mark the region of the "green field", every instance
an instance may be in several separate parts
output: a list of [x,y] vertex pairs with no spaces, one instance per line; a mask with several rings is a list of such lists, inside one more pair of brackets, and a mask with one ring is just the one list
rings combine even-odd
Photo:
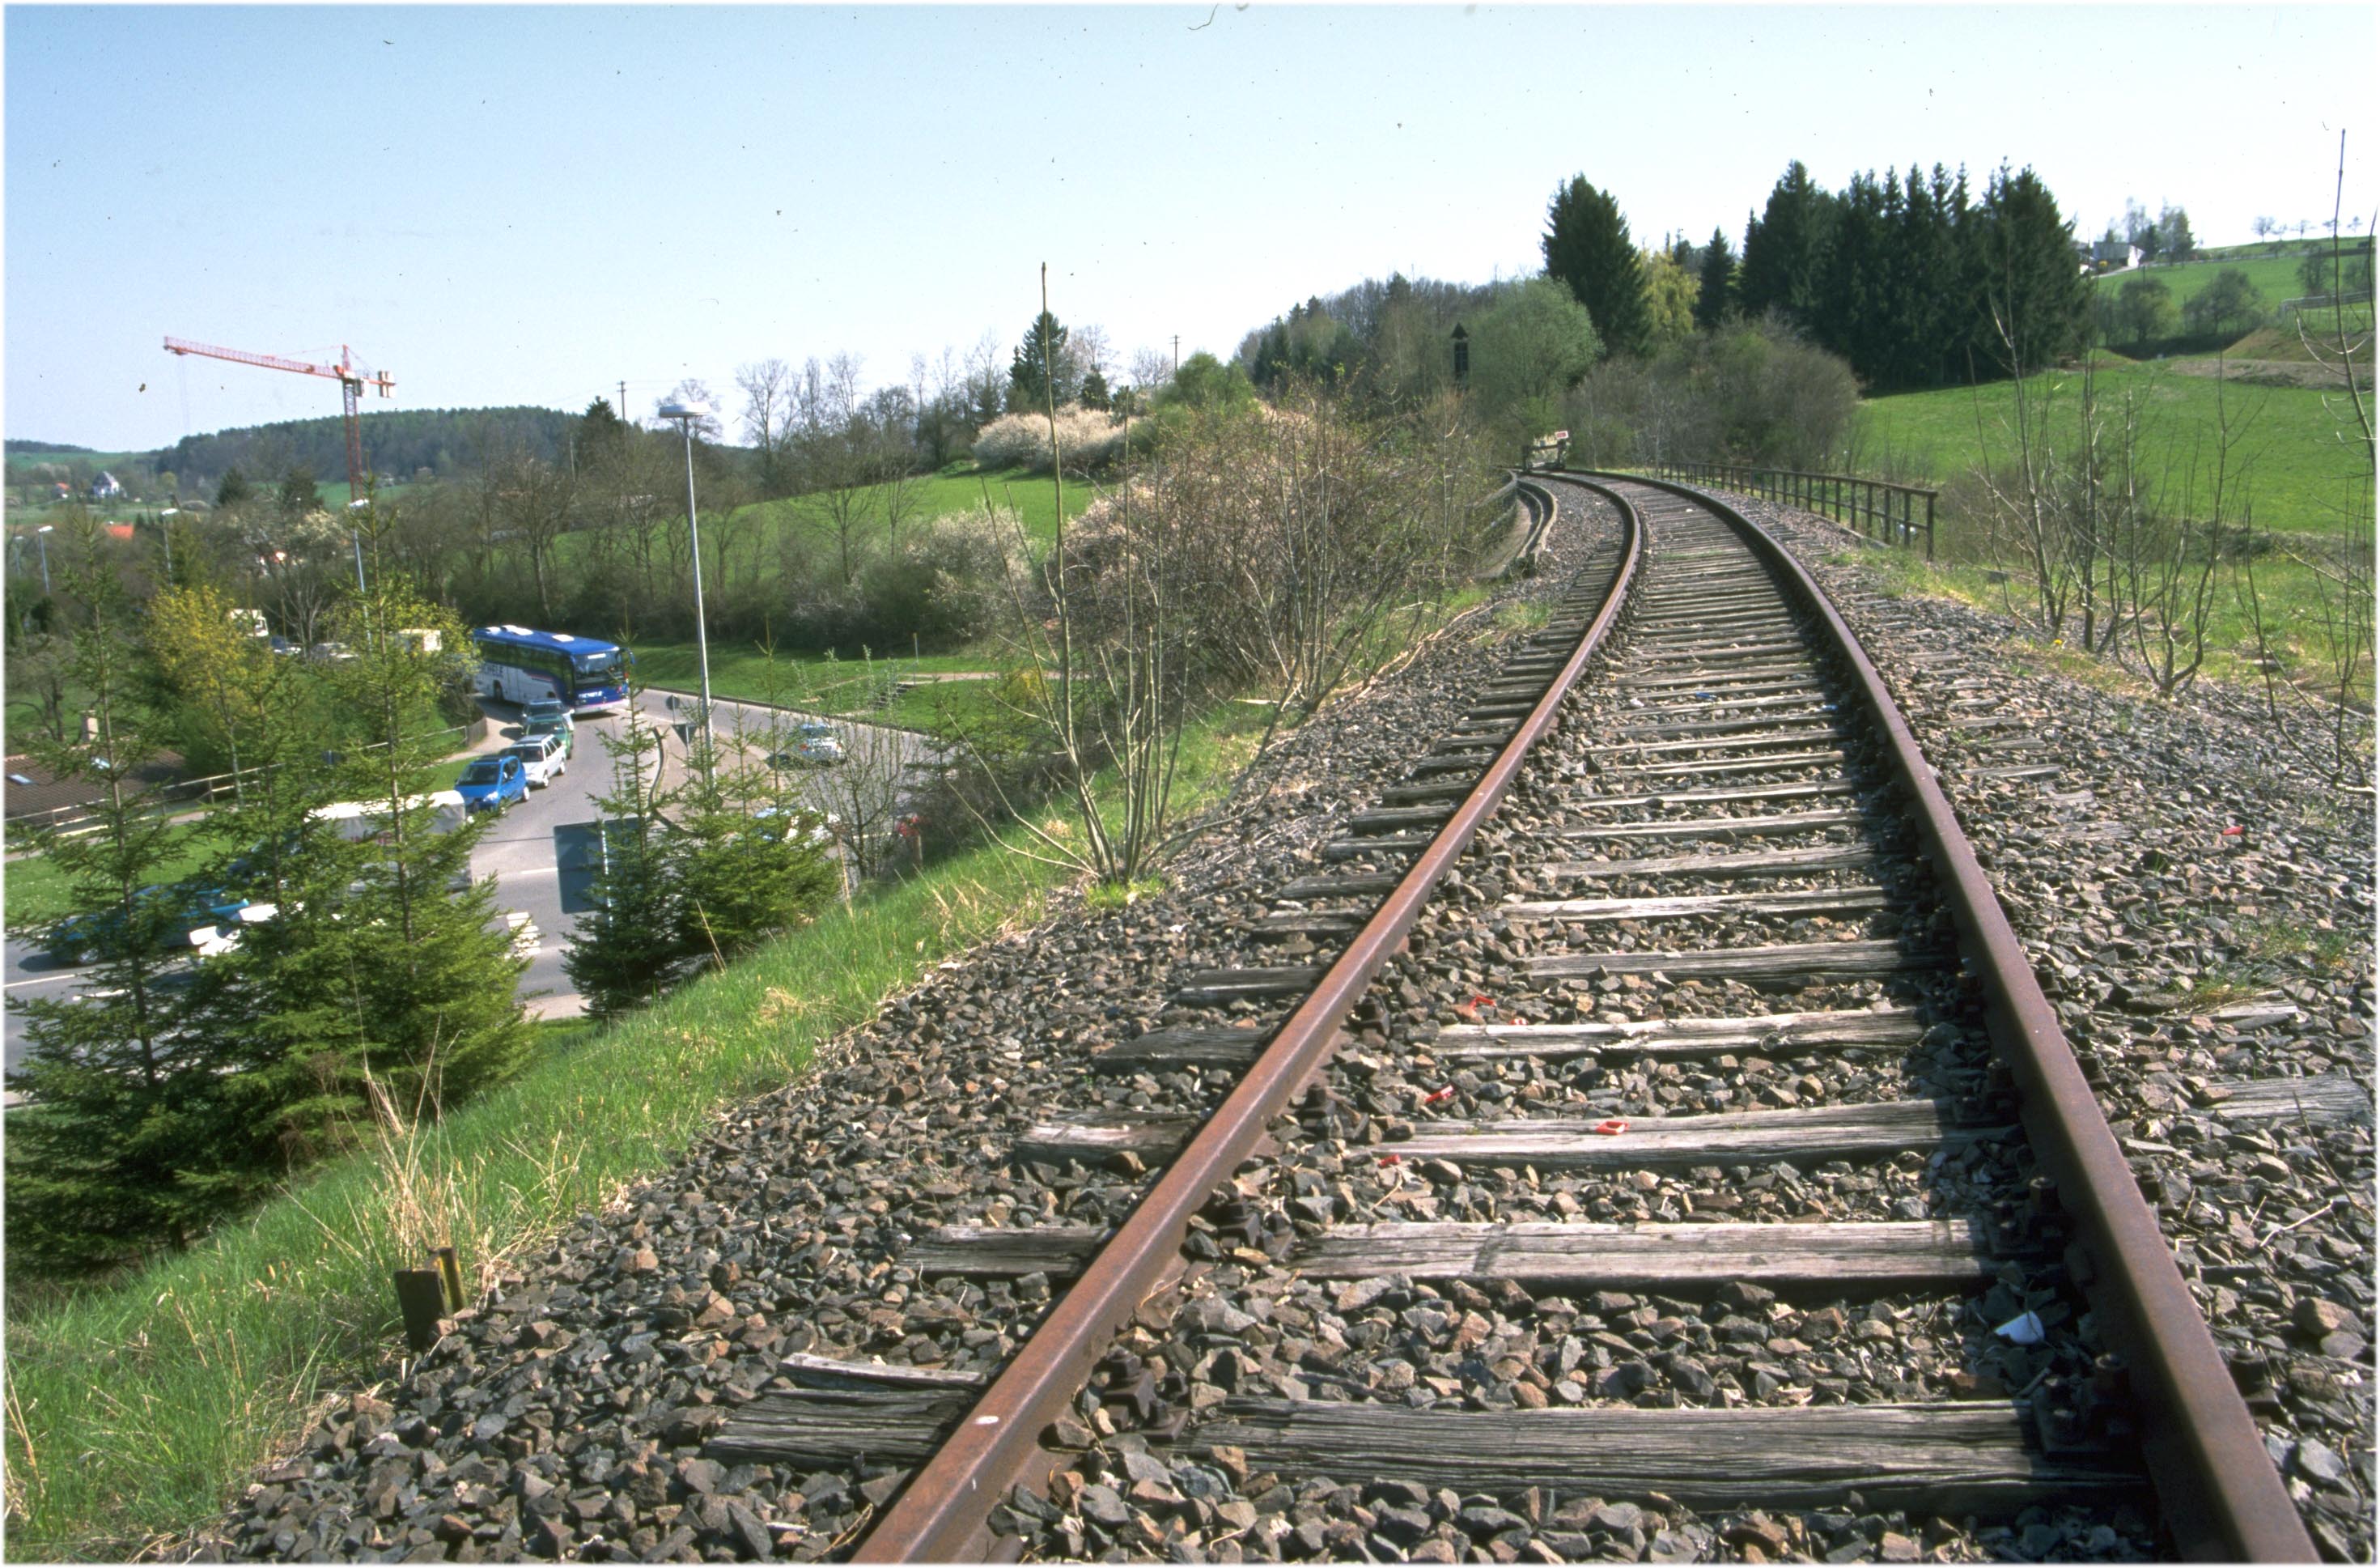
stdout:
[[[2203,504],[2221,403],[2244,433],[2234,452],[2234,466],[2243,465],[2257,527],[2295,533],[2334,530],[2359,467],[2337,398],[2313,389],[2220,383],[2212,376],[2180,373],[2176,362],[2143,364],[2103,354],[2096,374],[2103,418],[2128,394],[2143,407],[2142,448],[2161,479],[2167,505],[2179,508],[2192,488]],[[1850,470],[1941,485],[1964,476],[1981,456],[1998,465],[2013,456],[2014,384],[2002,382],[1979,388],[1949,388],[1871,399],[1861,404]],[[2026,395],[2052,397],[2070,431],[2081,377],[2063,370],[2031,378]]]
[[[1055,536],[1056,503],[1049,477],[1014,468],[979,474],[970,463],[956,462],[937,472],[907,481],[903,531],[939,517],[980,513],[988,497],[994,507],[1014,507],[1029,539],[1045,544]],[[758,521],[771,536],[779,530],[800,530],[812,536],[822,559],[831,557],[834,538],[820,495],[816,494],[750,504],[717,520],[697,493],[705,529],[734,529]],[[884,533],[885,485],[857,487],[870,546]],[[1064,488],[1068,517],[1078,517],[1099,493],[1090,484],[1070,479]],[[556,559],[567,564],[592,542],[589,533],[564,534],[555,544]],[[721,545],[715,536],[705,542],[707,561]]]
[[2306,293],[2298,276],[2299,257],[2293,253],[2276,257],[2263,254],[2170,264],[2159,263],[2138,269],[2107,274],[2094,281],[2094,288],[2119,288],[2130,278],[2146,276],[2164,283],[2170,291],[2177,310],[2210,285],[2220,272],[2235,269],[2245,273],[2253,286],[2264,295],[2268,309]]

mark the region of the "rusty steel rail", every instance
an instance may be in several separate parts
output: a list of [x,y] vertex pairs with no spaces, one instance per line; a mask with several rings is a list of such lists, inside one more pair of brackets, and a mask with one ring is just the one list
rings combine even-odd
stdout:
[[1346,1015],[1409,931],[1427,899],[1507,792],[1528,752],[1552,728],[1562,700],[1619,618],[1642,560],[1644,529],[1633,507],[1613,494],[1624,518],[1621,565],[1602,604],[1564,666],[1461,805],[1189,1145],[1176,1157],[934,1455],[919,1469],[853,1554],[856,1562],[949,1562],[978,1557],[987,1514],[1035,1457],[1040,1431],[1065,1410],[1117,1333],[1155,1288],[1176,1256],[1190,1220],[1255,1149],[1268,1126],[1308,1076],[1328,1060]]
[[2183,1556],[2203,1561],[2311,1562],[2317,1554],[2234,1382],[2031,965],[1930,767],[1857,637],[1798,561],[1770,536],[1726,504],[1692,487],[1633,475],[1598,474],[1677,493],[1710,507],[1737,529],[1827,626],[1883,740],[1893,778],[1911,799],[1925,854],[1935,869],[1970,968],[1983,983],[1989,1035],[2021,1093],[2020,1119],[2082,1238],[2068,1258],[2111,1345],[2125,1358],[2141,1411],[2142,1443],[2168,1527]]

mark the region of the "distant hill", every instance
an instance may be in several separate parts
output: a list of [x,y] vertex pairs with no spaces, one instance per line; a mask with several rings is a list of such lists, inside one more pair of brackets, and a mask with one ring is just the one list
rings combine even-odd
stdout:
[[[227,469],[236,466],[253,481],[273,481],[296,463],[308,467],[323,485],[343,485],[347,474],[343,420],[334,416],[225,430],[184,438],[170,447],[146,452],[105,452],[65,443],[7,440],[6,449],[8,483],[18,485],[63,480],[80,490],[103,468],[137,495],[162,493],[158,475],[171,473],[181,496],[211,495]],[[420,409],[363,413],[359,423],[367,468],[391,480],[410,481],[425,468],[442,478],[471,466],[480,457],[516,448],[552,461],[564,459],[577,416],[558,410],[524,406],[489,408]]]
[[[517,447],[549,461],[563,457],[576,416],[559,410],[528,407],[460,409],[421,409],[365,413],[359,420],[365,463],[373,473],[407,481],[422,468],[445,477],[481,456]],[[154,468],[174,472],[186,494],[198,486],[212,490],[227,468],[237,466],[251,480],[276,475],[301,462],[324,482],[344,480],[346,471],[344,424],[336,416],[227,430],[185,439],[148,456]]]

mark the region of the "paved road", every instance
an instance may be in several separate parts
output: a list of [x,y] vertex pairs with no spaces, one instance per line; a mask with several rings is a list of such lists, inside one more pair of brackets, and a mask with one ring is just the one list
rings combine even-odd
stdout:
[[[520,988],[534,1015],[545,1017],[573,1016],[584,1010],[561,964],[568,934],[588,906],[600,812],[594,800],[612,790],[612,760],[599,735],[619,736],[624,714],[581,720],[572,759],[564,774],[500,818],[476,846],[471,865],[476,877],[494,879],[497,908],[528,915],[538,934]],[[853,760],[844,767],[807,770],[796,775],[808,803],[833,811],[839,794],[863,786],[863,781],[934,757],[929,742],[909,732],[829,719]],[[71,995],[84,972],[54,967],[35,945],[12,939],[6,943],[5,985],[8,999]],[[720,702],[714,728],[730,742],[740,728],[755,754],[764,753],[770,726],[790,723],[797,715],[776,714],[755,705]],[[497,748],[517,734],[517,711],[507,704],[485,703],[495,723],[485,748]],[[13,1070],[24,1050],[24,1018],[11,1006],[5,1019],[6,1064]],[[685,751],[673,730],[664,735],[664,771],[669,783],[684,776]],[[647,693],[644,709],[665,725],[674,721],[668,693]]]

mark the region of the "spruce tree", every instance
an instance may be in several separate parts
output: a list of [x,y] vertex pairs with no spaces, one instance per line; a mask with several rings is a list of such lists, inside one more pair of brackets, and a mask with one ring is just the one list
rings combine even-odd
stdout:
[[401,1104],[447,1108],[513,1075],[526,1058],[531,1038],[516,989],[521,964],[494,912],[491,886],[469,879],[469,854],[487,819],[452,828],[430,797],[433,766],[452,747],[437,709],[442,690],[463,675],[464,629],[449,612],[422,599],[386,549],[387,514],[374,504],[358,513],[370,587],[345,599],[331,615],[333,632],[356,656],[327,666],[322,676],[353,728],[346,748],[318,785],[323,795],[369,806],[370,836],[353,840],[310,814],[290,830],[279,858],[283,899],[275,918],[252,927],[234,954],[223,1005],[252,1019],[260,1063],[242,1088],[253,1115],[270,1118],[293,1158],[334,1148],[371,1113],[368,1078]]
[[1564,283],[1587,311],[1602,342],[1613,352],[1641,353],[1649,346],[1652,331],[1641,260],[1615,199],[1577,176],[1557,191],[1548,207],[1548,228],[1540,242],[1548,273]]
[[1067,347],[1069,330],[1046,310],[1037,315],[1013,355],[1007,405],[1008,411],[1029,413],[1045,409],[1051,395],[1061,404],[1074,401],[1077,394]]
[[1725,232],[1716,227],[1703,255],[1694,317],[1697,327],[1707,331],[1723,322],[1735,306],[1735,284],[1736,260]]
[[[732,960],[805,921],[841,890],[841,872],[826,855],[831,841],[823,816],[803,805],[790,778],[743,748],[741,756],[701,758],[678,797],[675,818],[664,843],[679,897],[679,947],[696,969]],[[793,739],[782,734],[762,742],[762,756],[783,750]]]
[[186,936],[200,890],[159,883],[163,867],[176,855],[176,832],[140,776],[154,756],[159,717],[141,704],[135,609],[105,560],[98,524],[87,517],[68,523],[65,597],[71,605],[71,677],[84,694],[94,732],[91,740],[30,742],[30,749],[59,777],[91,786],[91,832],[35,833],[38,849],[66,877],[76,912],[50,939],[91,963],[70,994],[26,1001],[28,1054],[8,1083],[31,1101],[7,1119],[6,1233],[14,1256],[53,1269],[89,1268],[125,1259],[160,1244],[184,1244],[241,1196],[240,1184],[216,1181],[236,1140],[224,1091],[237,1036],[200,1027],[191,1003],[192,965]]
[[1776,309],[1797,325],[1809,326],[1815,322],[1834,216],[1835,200],[1811,179],[1805,165],[1794,160],[1773,188],[1760,219],[1749,225],[1738,279],[1739,298],[1745,314],[1757,317]]
[[628,702],[619,735],[601,735],[612,764],[612,789],[598,798],[601,866],[590,891],[593,906],[576,922],[564,960],[565,971],[594,1014],[610,1016],[652,1003],[681,977],[687,964],[680,938],[683,918],[677,878],[666,848],[662,808],[673,797],[662,778],[662,746],[652,725],[638,717],[639,688],[632,663],[628,668]]
[[1969,226],[1971,241],[1967,249],[1968,291],[1985,362],[1997,364],[2006,373],[2022,376],[2050,366],[2080,350],[2088,336],[2088,301],[2071,251],[2071,224],[2060,215],[2055,198],[2029,167],[2011,175],[2005,165],[1994,175]]

